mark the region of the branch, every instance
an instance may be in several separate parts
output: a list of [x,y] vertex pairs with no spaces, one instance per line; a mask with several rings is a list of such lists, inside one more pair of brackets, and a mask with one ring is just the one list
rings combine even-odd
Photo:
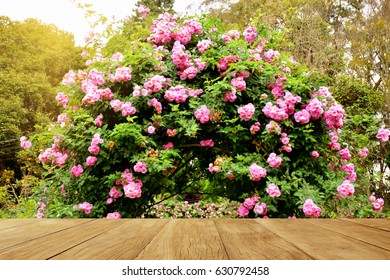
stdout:
[[12,185],[9,185],[10,188],[11,186],[12,193],[15,198],[17,202],[17,204],[19,204],[19,200],[14,188]]
[[[182,145],[178,147],[180,148],[184,148],[195,147],[199,147],[204,148],[204,146],[202,146],[199,144],[188,144],[186,145]],[[208,148],[213,149],[221,151],[225,154],[229,154],[230,152],[222,148],[218,147],[210,147]]]
[[376,82],[374,86],[374,90],[377,90],[380,85],[382,81],[382,77],[381,76],[377,82]]

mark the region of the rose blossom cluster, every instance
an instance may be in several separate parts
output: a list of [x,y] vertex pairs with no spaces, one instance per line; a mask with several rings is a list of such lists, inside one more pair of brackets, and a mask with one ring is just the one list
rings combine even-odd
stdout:
[[270,167],[275,168],[279,167],[280,166],[282,162],[282,158],[276,155],[275,153],[271,153],[268,158],[267,161],[268,162]]
[[323,115],[323,116],[327,125],[330,129],[333,128],[340,128],[343,126],[343,122],[344,110],[340,104],[338,104],[331,106]]
[[281,128],[278,123],[274,121],[270,121],[266,126],[266,130],[267,130],[269,134],[274,134],[278,132],[281,132]]
[[316,120],[320,118],[324,111],[322,104],[317,98],[314,98],[310,100],[306,107],[306,110],[309,112],[311,119]]
[[132,199],[141,197],[142,193],[142,188],[143,184],[141,180],[137,179],[137,181],[133,176],[133,174],[129,172],[129,169],[126,169],[121,176],[121,180],[117,180],[116,183],[117,186],[122,185],[125,196]]
[[312,157],[317,158],[321,155],[317,152],[319,151],[312,151],[311,154]]
[[64,128],[66,125],[70,123],[70,121],[69,117],[67,113],[63,113],[59,115],[58,115],[57,119],[57,123],[60,124],[60,127]]
[[236,89],[234,88],[233,87],[231,92],[226,92],[223,100],[225,102],[230,102],[234,103],[237,98],[236,93]]
[[338,133],[334,131],[330,131],[329,134],[331,137],[331,141],[328,145],[329,149],[338,151],[342,148],[341,147],[340,143],[338,143],[339,137]]
[[238,40],[240,36],[240,35],[239,31],[235,30],[231,30],[227,32],[228,33],[222,35],[222,38],[225,42],[227,44],[234,40]]
[[267,188],[266,191],[270,196],[271,197],[279,197],[281,194],[281,192],[278,186],[272,183],[270,183]]
[[199,109],[197,109],[194,113],[195,118],[201,122],[203,124],[208,122],[210,118],[210,111],[207,107],[206,105],[202,105]]
[[28,140],[26,136],[22,136],[20,139],[20,147],[23,149],[27,149],[32,147],[32,143]]
[[112,55],[110,60],[113,61],[118,62],[122,62],[124,61],[124,57],[122,53],[118,52],[116,52],[116,53]]
[[250,128],[250,131],[252,135],[256,134],[260,129],[260,124],[259,122],[255,122]]
[[260,166],[255,163],[254,163],[249,166],[249,171],[251,178],[251,180],[255,181],[259,181],[267,175],[266,169]]
[[46,164],[51,158],[51,163],[56,165],[60,167],[63,167],[69,155],[68,154],[65,150],[61,150],[61,149],[58,145],[54,144],[53,144],[51,148],[48,148],[38,156],[38,157],[42,164]]
[[[265,203],[259,203],[260,197],[258,196],[253,196],[249,198],[246,198],[243,204],[238,208],[237,213],[239,216],[244,217],[249,215],[250,210],[254,210],[252,211],[257,215],[266,215],[268,210],[267,211],[267,207]],[[266,218],[266,217],[267,216],[263,217]]]
[[270,49],[265,52],[264,53],[264,60],[269,63],[271,63],[275,57],[279,57],[279,52],[272,49]]
[[167,79],[166,77],[159,75],[153,75],[144,83],[144,87],[148,92],[148,94],[150,94],[158,92],[164,88],[166,88],[168,87],[170,83],[170,79]]
[[174,144],[172,142],[168,142],[166,145],[162,145],[162,148],[165,150],[173,149],[174,148]]
[[208,140],[204,140],[200,141],[200,145],[203,147],[213,147],[214,145],[214,144],[213,140],[209,139]]
[[240,74],[239,76],[232,79],[231,81],[231,85],[238,91],[244,91],[246,88],[246,83],[244,79],[245,77],[245,75]]
[[100,144],[101,144],[105,141],[104,140],[100,138],[100,134],[95,134],[91,142],[91,144],[88,148],[88,150],[91,154],[96,155],[98,155],[100,151],[99,143]]
[[262,109],[262,111],[264,114],[266,116],[276,121],[280,121],[288,119],[289,115],[286,113],[285,109],[281,108],[280,107],[275,105],[271,102],[267,102],[266,106]]
[[166,132],[169,137],[175,137],[177,134],[177,129],[167,129],[167,131]]
[[389,139],[390,134],[390,130],[389,129],[381,128],[380,128],[377,133],[376,138],[380,140],[382,142],[387,142]]
[[237,55],[229,55],[227,56],[226,56],[221,59],[220,60],[218,64],[217,63],[217,68],[220,70],[227,70],[230,65],[231,64],[236,62],[240,60],[240,57]]
[[162,104],[155,98],[151,99],[151,100],[147,102],[147,105],[151,107],[154,107],[158,114],[160,115],[162,112]]
[[47,206],[45,202],[44,202],[39,199],[37,203],[40,207],[38,208],[37,213],[35,216],[37,219],[40,219],[44,217],[44,211],[46,210],[46,206]]
[[93,205],[87,202],[82,202],[84,203],[78,204],[78,208],[80,211],[85,213],[86,214],[90,214],[91,211],[93,207]]
[[283,145],[285,145],[289,144],[290,140],[290,139],[287,134],[288,133],[282,133],[280,139]]
[[110,88],[100,89],[96,85],[92,83],[88,80],[83,80],[82,83],[82,89],[85,94],[85,95],[82,100],[82,104],[93,104],[101,100],[111,100],[114,96]]
[[138,97],[142,95],[143,96],[147,96],[149,94],[147,89],[141,87],[137,85],[137,86],[134,87],[133,94],[134,97]]
[[115,74],[109,74],[108,77],[110,81],[119,82],[126,82],[131,80],[132,78],[131,72],[131,68],[127,67],[120,67],[116,69]]
[[305,124],[309,123],[310,119],[310,114],[306,109],[302,109],[302,110],[297,112],[294,114],[294,118],[296,122],[301,124]]
[[123,192],[122,191],[118,191],[117,187],[115,186],[114,186],[110,189],[109,194],[110,197],[107,200],[107,204],[111,204],[112,202],[117,201],[115,200],[123,196]]
[[303,210],[304,214],[308,217],[311,217],[318,218],[322,210],[322,209],[315,204],[312,199],[306,199],[306,200],[303,205]]
[[64,76],[63,81],[62,79],[62,84],[65,85],[75,84],[76,82],[77,75],[76,74],[74,71],[71,70],[67,72]]
[[221,171],[221,167],[217,165],[215,165],[212,163],[210,163],[209,166],[208,170],[212,173],[216,173]]
[[345,179],[345,180],[352,181],[356,181],[357,175],[355,171],[354,165],[353,163],[349,163],[349,164],[344,165],[340,168],[345,172],[349,174],[348,175]]
[[352,155],[351,155],[349,150],[348,147],[347,148],[341,149],[339,152],[340,155],[343,162],[344,161],[352,158]]
[[93,156],[88,156],[86,159],[86,165],[87,167],[94,166],[97,162],[97,157]]
[[177,17],[173,16],[168,13],[163,13],[165,14],[160,14],[157,20],[154,20],[152,25],[150,28],[151,34],[148,38],[148,42],[153,42],[158,45],[170,42],[172,38],[171,37],[173,28],[176,26],[177,22]]
[[58,92],[60,93],[57,93],[56,98],[57,102],[63,106],[65,108],[66,108],[68,103],[69,103],[69,96],[62,92]]
[[199,22],[193,19],[189,20],[185,20],[184,22],[184,26],[182,26],[178,29],[176,33],[172,33],[172,38],[177,41],[178,41],[183,44],[187,44],[191,39],[193,34],[202,34],[202,24]]
[[355,191],[354,185],[349,182],[351,181],[347,180],[344,180],[344,181],[341,185],[337,187],[338,194],[342,197],[345,198],[353,195]]
[[120,219],[121,217],[120,213],[118,212],[114,212],[112,213],[108,213],[106,217],[108,219]]
[[76,177],[76,178],[81,176],[84,171],[83,167],[81,167],[83,166],[79,164],[74,166],[70,169],[72,170],[70,171],[73,176]]
[[383,198],[378,198],[378,200],[375,196],[375,193],[372,193],[369,199],[375,211],[379,212],[382,211],[384,205],[384,201]]
[[117,100],[111,100],[110,103],[111,107],[113,108],[115,112],[117,112],[121,111],[121,115],[124,117],[134,115],[136,112],[136,108],[132,106],[132,104],[130,101],[122,102],[120,100],[116,99]]
[[174,101],[177,103],[185,103],[188,97],[187,93],[187,89],[182,86],[178,85],[178,86],[171,87],[170,89],[165,92],[164,97],[168,102],[172,102]]
[[366,158],[368,155],[369,150],[367,149],[369,148],[365,147],[360,151],[358,152],[358,156],[362,158]]
[[147,173],[148,169],[147,171],[147,166],[146,162],[137,162],[133,168],[135,172],[138,172],[143,174]]
[[142,19],[145,19],[150,11],[150,9],[142,5],[142,6],[139,7],[138,10],[137,10],[140,15],[141,15]]
[[209,49],[210,46],[212,42],[210,41],[212,40],[207,39],[205,40],[201,40],[203,41],[198,42],[197,46],[198,50],[200,53],[204,53],[207,49]]
[[245,40],[249,43],[253,43],[255,38],[256,38],[257,34],[257,29],[254,27],[249,27],[245,29],[243,33]]
[[252,117],[255,111],[255,108],[252,103],[248,103],[248,104],[242,107],[238,108],[238,112],[240,116],[240,118],[246,121],[249,121]]

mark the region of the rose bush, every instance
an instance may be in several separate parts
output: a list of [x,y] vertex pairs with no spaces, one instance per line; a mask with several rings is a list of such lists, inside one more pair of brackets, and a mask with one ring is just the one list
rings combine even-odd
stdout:
[[[350,147],[340,139],[345,118],[343,109],[317,77],[288,55],[277,51],[283,36],[258,23],[241,32],[235,30],[227,31],[214,19],[200,18],[178,18],[165,12],[152,22],[148,36],[134,41],[125,41],[126,34],[121,35],[121,47],[104,55],[97,53],[87,62],[88,69],[71,71],[65,76],[56,99],[64,108],[55,127],[50,127],[53,137],[53,144],[38,156],[48,171],[42,187],[39,216],[56,217],[75,215],[94,217],[140,217],[154,204],[156,196],[166,198],[193,189],[244,203],[237,210],[240,216],[266,216],[274,217],[330,215],[341,204],[356,202],[353,197],[358,197],[362,207],[371,204],[366,193],[367,187],[364,174],[356,174],[354,166],[348,165],[365,147]],[[382,131],[379,138],[384,141],[388,132]]]

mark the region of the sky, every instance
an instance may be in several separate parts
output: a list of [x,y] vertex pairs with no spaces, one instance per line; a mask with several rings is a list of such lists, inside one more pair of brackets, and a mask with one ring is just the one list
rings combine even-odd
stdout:
[[[9,17],[13,20],[17,20],[21,21],[28,18],[38,18],[44,23],[56,25],[60,29],[73,33],[75,37],[76,45],[84,45],[84,37],[91,29],[88,22],[84,16],[84,12],[76,7],[76,5],[70,0],[0,0],[0,15]],[[79,0],[78,2],[93,4],[93,8],[98,14],[102,14],[111,19],[113,15],[117,20],[122,19],[131,14],[135,6],[136,0]],[[178,12],[183,11],[187,5],[198,1],[194,0],[176,0],[174,8]]]

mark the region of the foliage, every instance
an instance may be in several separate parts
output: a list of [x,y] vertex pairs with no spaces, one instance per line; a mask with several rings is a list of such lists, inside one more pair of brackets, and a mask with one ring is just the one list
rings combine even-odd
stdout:
[[20,148],[19,138],[23,135],[30,135],[38,124],[46,124],[58,115],[59,109],[54,99],[55,95],[55,88],[70,67],[81,67],[80,49],[74,47],[74,41],[72,35],[63,31],[52,25],[46,25],[35,19],[28,19],[22,22],[13,21],[6,17],[0,17],[0,149],[0,171],[6,168],[14,170],[17,178],[21,177],[15,154]]
[[371,87],[371,85],[367,83],[356,78],[343,75],[339,75],[335,80],[332,85],[331,89],[336,100],[341,104],[342,104],[349,116],[350,115],[368,115],[375,116],[379,112],[383,105],[384,99],[382,94]]
[[[345,204],[354,203],[353,192],[357,195],[366,194],[366,176],[364,172],[357,177],[354,170],[345,171],[344,165],[357,158],[358,147],[350,147],[353,157],[341,141],[344,111],[318,77],[286,54],[276,50],[282,41],[282,35],[258,23],[241,32],[235,31],[225,32],[219,21],[205,17],[180,19],[165,13],[154,21],[147,38],[141,36],[135,41],[128,42],[125,28],[104,51],[105,55],[97,53],[90,59],[86,70],[67,72],[56,98],[64,108],[56,127],[50,127],[54,144],[41,153],[39,157],[48,172],[41,188],[41,198],[38,217],[59,217],[82,216],[103,217],[118,211],[122,217],[141,217],[155,202],[156,196],[166,198],[177,194],[206,192],[215,197],[223,197],[236,201],[245,201],[238,211],[241,216],[267,215],[271,217],[304,216],[318,216],[321,211],[313,202],[324,208],[323,216],[333,215],[337,208],[332,202]],[[145,26],[141,23],[132,29],[146,34]],[[370,205],[367,194],[365,200],[366,205]]]
[[144,218],[213,218],[235,218],[237,215],[236,210],[239,204],[237,203],[230,202],[226,200],[216,201],[201,201],[193,203],[188,203],[188,201],[182,201],[175,199],[171,199],[160,203],[155,205],[145,214]]
[[156,16],[160,14],[165,12],[169,12],[172,13],[173,11],[174,0],[138,0],[136,4],[136,8],[143,7],[148,8],[151,15]]

